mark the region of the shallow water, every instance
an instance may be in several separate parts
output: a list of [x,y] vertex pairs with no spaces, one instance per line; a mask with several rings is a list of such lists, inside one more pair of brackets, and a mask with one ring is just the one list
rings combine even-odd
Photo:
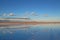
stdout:
[[5,26],[1,27],[0,28],[0,40],[60,40],[60,24],[42,24],[40,25],[21,25],[15,26],[11,26],[7,27],[9,26],[3,27]]

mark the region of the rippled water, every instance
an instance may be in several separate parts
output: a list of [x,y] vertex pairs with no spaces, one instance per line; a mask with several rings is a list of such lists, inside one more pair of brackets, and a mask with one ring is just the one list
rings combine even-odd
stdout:
[[60,24],[43,24],[39,25],[23,25],[11,26],[7,26],[3,27],[5,26],[0,27],[0,40],[60,40]]

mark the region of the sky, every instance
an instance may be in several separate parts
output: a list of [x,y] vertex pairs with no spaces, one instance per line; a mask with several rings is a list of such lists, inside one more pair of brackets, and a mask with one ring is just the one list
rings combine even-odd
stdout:
[[31,20],[44,21],[60,21],[60,0],[0,0],[0,18],[8,17],[13,18],[17,18],[26,17],[31,19]]

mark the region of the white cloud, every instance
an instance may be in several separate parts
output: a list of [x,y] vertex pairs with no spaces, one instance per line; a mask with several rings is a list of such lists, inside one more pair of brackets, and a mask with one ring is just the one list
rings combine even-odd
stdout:
[[9,16],[14,16],[14,14],[12,13],[10,13]]
[[36,16],[38,15],[34,12],[32,12],[31,14],[32,16]]

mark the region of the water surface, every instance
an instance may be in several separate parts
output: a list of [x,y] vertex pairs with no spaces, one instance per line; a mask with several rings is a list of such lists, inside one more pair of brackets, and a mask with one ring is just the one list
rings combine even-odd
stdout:
[[7,26],[3,27],[5,26],[0,27],[0,40],[60,40],[60,24],[43,24],[39,25],[23,25],[11,26]]

